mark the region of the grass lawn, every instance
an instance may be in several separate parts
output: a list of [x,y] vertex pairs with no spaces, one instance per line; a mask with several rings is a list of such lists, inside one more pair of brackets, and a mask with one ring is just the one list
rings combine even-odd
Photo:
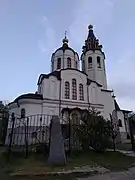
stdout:
[[135,163],[135,158],[126,156],[118,152],[117,152],[96,153],[91,151],[87,153],[74,152],[71,155],[67,160],[67,165],[65,166],[48,166],[47,161],[41,154],[29,155],[28,159],[23,159],[25,158],[21,156],[18,153],[12,154],[11,159],[9,164],[8,165],[5,161],[6,158],[5,153],[0,153],[0,177],[5,180],[7,179],[8,180],[9,178],[8,174],[12,172],[18,172],[22,173],[31,172],[36,172],[55,171],[59,171],[72,169],[75,167],[80,167],[84,165],[88,165],[92,167],[95,166],[102,166],[114,171],[124,170],[128,168],[134,163]]

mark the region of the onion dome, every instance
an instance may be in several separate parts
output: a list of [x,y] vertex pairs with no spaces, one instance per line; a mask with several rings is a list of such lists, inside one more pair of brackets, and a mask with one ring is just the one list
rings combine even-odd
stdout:
[[79,67],[79,57],[77,52],[75,52],[71,47],[70,48],[68,43],[69,41],[67,37],[66,32],[65,31],[65,35],[62,41],[62,43],[63,43],[61,47],[56,50],[52,55],[51,62],[51,64],[52,68],[51,66],[52,71],[53,71],[69,68],[78,69]]

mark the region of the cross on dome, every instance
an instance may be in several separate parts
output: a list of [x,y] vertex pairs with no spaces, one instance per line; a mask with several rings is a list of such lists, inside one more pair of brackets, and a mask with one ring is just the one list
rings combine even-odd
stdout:
[[63,44],[68,44],[67,33],[67,31],[65,31],[64,35],[65,33],[65,36],[63,40]]

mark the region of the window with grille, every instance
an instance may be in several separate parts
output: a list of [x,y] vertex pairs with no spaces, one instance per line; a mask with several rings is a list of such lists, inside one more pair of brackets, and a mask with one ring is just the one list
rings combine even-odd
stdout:
[[69,56],[67,59],[67,68],[71,68],[71,58]]
[[61,58],[58,58],[57,61],[57,69],[61,69]]
[[88,69],[91,69],[92,67],[92,57],[88,57]]
[[72,79],[72,98],[73,100],[77,100],[77,86],[76,79]]
[[80,100],[84,100],[84,94],[83,85],[81,84],[79,84],[79,98]]
[[97,56],[97,67],[100,68],[101,68],[101,61],[99,56]]
[[65,99],[70,99],[70,86],[69,82],[65,82]]
[[21,111],[21,118],[25,118],[26,113],[24,108],[22,108]]

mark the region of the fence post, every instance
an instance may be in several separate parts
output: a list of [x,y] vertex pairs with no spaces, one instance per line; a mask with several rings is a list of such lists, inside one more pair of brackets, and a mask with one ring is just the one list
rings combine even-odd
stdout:
[[28,156],[28,130],[29,118],[26,119],[25,132],[25,149],[26,147],[25,158],[29,157]]
[[14,129],[15,119],[14,113],[12,113],[11,121],[12,123],[12,127],[10,137],[9,147],[8,152],[8,156],[7,161],[9,162],[11,151],[12,142]]
[[50,122],[49,133],[49,151],[50,149],[51,137],[51,133],[52,125],[52,121]]
[[71,136],[70,138],[71,134],[71,125],[70,116],[69,119],[69,156],[71,152]]

